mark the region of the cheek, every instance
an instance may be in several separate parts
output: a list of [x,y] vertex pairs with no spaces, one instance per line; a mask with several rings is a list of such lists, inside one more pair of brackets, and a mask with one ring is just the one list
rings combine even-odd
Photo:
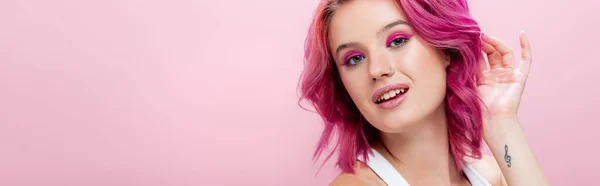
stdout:
[[421,52],[416,55],[412,55],[409,63],[405,63],[404,66],[407,70],[407,75],[413,82],[415,87],[415,91],[418,92],[419,102],[426,102],[433,101],[438,102],[444,98],[445,96],[447,79],[446,78],[445,62],[443,59],[439,58],[432,52]]
[[420,77],[414,77],[419,81],[429,81],[429,83],[445,83],[446,77],[446,73],[444,65],[442,63],[444,62],[439,62],[434,59],[430,59],[427,61],[421,61],[421,63],[415,65],[414,69],[418,72],[414,74]]
[[422,100],[424,101],[431,102],[435,104],[440,104],[444,100],[446,92],[447,83],[446,74],[444,66],[437,63],[433,63],[433,62],[435,61],[431,61],[432,63],[424,64],[419,70],[419,77],[415,77],[418,79],[415,85],[419,88],[419,92],[423,95],[426,95],[426,100]]
[[360,69],[355,69],[355,71],[340,72],[340,76],[346,90],[355,104],[360,107],[368,102],[370,94],[369,96],[366,88],[369,82],[365,80],[367,76],[358,70]]

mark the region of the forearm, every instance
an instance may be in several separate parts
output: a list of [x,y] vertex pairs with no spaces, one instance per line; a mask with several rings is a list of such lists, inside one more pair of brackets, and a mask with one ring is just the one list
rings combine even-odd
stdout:
[[500,167],[506,181],[509,186],[538,186],[549,185],[549,183],[537,161],[528,143],[525,135],[518,120],[516,118],[504,119],[498,119],[490,120],[487,126],[495,126],[497,127],[487,129],[484,139],[488,145]]

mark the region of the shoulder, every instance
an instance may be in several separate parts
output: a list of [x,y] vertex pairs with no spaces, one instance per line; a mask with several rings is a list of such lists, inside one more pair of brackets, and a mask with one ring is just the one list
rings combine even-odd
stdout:
[[335,178],[329,186],[381,186],[386,185],[368,166],[358,160],[353,168],[354,173],[342,173]]
[[505,181],[504,177],[498,164],[494,157],[490,155],[483,155],[481,160],[477,160],[470,165],[482,176],[489,182],[494,186],[503,186],[507,185]]

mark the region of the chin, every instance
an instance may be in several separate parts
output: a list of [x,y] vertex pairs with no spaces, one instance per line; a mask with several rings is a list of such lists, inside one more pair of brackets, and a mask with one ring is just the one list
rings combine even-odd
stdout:
[[406,130],[420,121],[422,117],[419,117],[421,114],[409,111],[394,111],[396,112],[386,113],[386,116],[380,116],[379,122],[375,123],[371,123],[374,127],[383,132],[388,133],[400,133]]
[[445,117],[445,110],[442,98],[439,102],[422,102],[418,105],[410,104],[413,102],[405,102],[405,104],[392,110],[381,112],[381,110],[372,110],[376,112],[371,115],[374,116],[376,122],[370,122],[374,127],[383,132],[390,133],[401,133],[410,130],[416,126],[431,121],[426,121],[432,119],[436,122],[436,118]]

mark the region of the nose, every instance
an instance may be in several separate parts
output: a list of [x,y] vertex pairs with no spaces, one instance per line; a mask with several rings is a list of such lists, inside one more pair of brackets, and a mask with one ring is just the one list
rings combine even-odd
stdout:
[[376,57],[371,59],[369,62],[369,72],[371,77],[373,81],[384,78],[385,77],[390,77],[394,75],[395,71],[392,64],[392,59],[384,54],[381,54]]

